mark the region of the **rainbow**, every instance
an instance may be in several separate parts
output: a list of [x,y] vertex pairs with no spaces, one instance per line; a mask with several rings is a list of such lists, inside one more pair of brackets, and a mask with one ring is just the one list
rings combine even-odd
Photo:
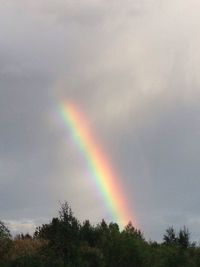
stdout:
[[101,194],[113,220],[116,220],[121,226],[126,224],[133,219],[129,210],[128,210],[124,195],[122,193],[121,188],[122,188],[119,184],[119,180],[115,174],[105,154],[102,150],[100,146],[92,134],[90,130],[83,114],[74,103],[64,103],[59,106],[59,112],[64,124],[71,136],[73,141],[77,146],[84,157],[97,187]]

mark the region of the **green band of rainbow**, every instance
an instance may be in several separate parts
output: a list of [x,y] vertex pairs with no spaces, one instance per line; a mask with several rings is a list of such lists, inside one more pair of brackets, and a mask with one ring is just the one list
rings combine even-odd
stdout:
[[70,103],[60,104],[59,111],[61,116],[68,131],[70,131],[71,136],[86,160],[93,178],[99,191],[100,191],[103,197],[104,201],[110,212],[113,220],[117,220],[120,225],[124,225],[129,221],[133,219],[128,210],[125,202],[125,198],[120,189],[119,182],[106,157],[95,140],[94,136],[92,136],[91,132],[82,114],[79,110],[74,104]]

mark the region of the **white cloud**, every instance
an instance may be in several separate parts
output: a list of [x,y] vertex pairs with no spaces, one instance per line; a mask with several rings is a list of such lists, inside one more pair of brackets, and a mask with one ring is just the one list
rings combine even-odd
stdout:
[[14,220],[13,221],[9,220],[10,221],[6,221],[6,223],[9,229],[13,235],[20,234],[18,233],[22,233],[27,234],[25,233],[33,234],[34,230],[35,232],[36,227],[36,223],[34,221],[30,220],[24,220],[20,221]]

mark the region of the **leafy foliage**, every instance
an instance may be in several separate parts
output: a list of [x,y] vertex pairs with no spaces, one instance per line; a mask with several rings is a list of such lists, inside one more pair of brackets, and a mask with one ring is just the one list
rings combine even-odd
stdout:
[[0,222],[0,261],[5,259],[5,257],[6,259],[8,255],[7,253],[10,248],[12,244],[11,243],[11,237],[9,229],[7,228],[5,224],[1,221]]
[[8,229],[2,221],[0,221],[0,240],[7,239],[9,239],[11,237],[9,229]]
[[177,232],[173,227],[169,227],[166,231],[163,237],[163,243],[152,242],[152,241],[147,242],[144,237],[142,232],[134,227],[130,221],[121,231],[117,223],[107,224],[105,220],[96,225],[92,225],[88,219],[81,224],[74,215],[68,203],[64,203],[60,209],[58,217],[53,218],[50,223],[41,226],[37,228],[33,236],[21,234],[12,239],[9,231],[3,222],[0,222],[0,266],[3,267],[82,267],[170,267],[200,267],[200,248],[195,244],[190,242],[190,235],[189,230],[185,227]]

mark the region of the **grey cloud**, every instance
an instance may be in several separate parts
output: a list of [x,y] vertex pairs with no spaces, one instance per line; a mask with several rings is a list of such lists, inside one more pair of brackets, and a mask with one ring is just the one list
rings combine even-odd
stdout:
[[110,218],[94,185],[83,160],[78,151],[66,138],[66,130],[56,115],[60,101],[71,100],[77,103],[87,115],[89,124],[110,158],[121,180],[129,203],[145,232],[148,237],[160,239],[161,232],[169,225],[174,224],[179,226],[183,223],[194,228],[196,238],[199,234],[198,229],[199,141],[199,109],[200,93],[199,64],[200,60],[198,31],[200,22],[198,14],[199,4],[194,0],[189,2],[175,1],[102,1],[38,1],[30,2],[20,0],[5,2],[1,9],[0,27],[3,37],[0,43],[0,124],[1,128],[0,137],[0,204],[1,214],[6,220],[19,221],[24,217],[33,220],[42,216],[49,217],[53,216],[60,200],[69,200],[76,215],[82,219],[87,217],[97,222],[103,216]]

